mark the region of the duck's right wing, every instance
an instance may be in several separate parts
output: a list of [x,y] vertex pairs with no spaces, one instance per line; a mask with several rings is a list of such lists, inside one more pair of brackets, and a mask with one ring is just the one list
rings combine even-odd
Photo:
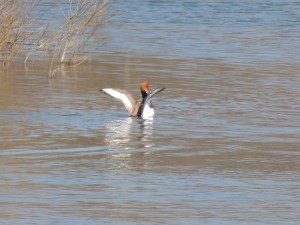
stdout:
[[157,88],[153,90],[148,94],[146,98],[144,98],[141,104],[141,108],[139,112],[142,114],[138,116],[141,116],[143,114],[145,106],[149,103],[150,99],[156,94],[164,90],[166,88],[164,87],[160,88]]
[[149,93],[145,99],[144,98],[142,104],[145,105],[147,104],[154,95],[164,90],[166,88],[164,87],[160,88],[157,88],[153,90]]
[[129,113],[130,116],[133,113],[134,107],[137,103],[136,99],[127,91],[125,90],[109,88],[104,88],[106,89],[101,89],[99,90],[113,97],[122,101],[125,107]]

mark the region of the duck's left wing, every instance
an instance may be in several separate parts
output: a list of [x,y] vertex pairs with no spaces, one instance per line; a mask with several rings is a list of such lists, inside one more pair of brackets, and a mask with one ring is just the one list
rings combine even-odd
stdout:
[[137,102],[135,98],[127,91],[125,90],[109,88],[104,88],[106,89],[101,89],[101,91],[113,97],[122,101],[125,107],[129,113],[131,115]]

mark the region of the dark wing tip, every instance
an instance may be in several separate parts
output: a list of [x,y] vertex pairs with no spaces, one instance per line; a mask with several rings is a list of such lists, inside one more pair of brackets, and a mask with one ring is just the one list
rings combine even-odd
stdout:
[[99,89],[99,91],[105,94],[111,96],[104,90],[106,89]]
[[167,88],[163,87],[160,87],[162,88],[157,88],[153,90],[153,93],[156,94],[164,90],[165,89]]

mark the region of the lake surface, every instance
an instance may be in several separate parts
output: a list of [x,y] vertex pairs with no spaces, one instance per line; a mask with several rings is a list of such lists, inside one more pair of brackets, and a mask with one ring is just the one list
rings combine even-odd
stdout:
[[[80,66],[59,71],[50,80],[48,76],[50,61],[31,58],[26,66],[21,63],[12,64],[7,70],[2,70],[0,76],[0,222],[4,224],[226,224],[278,224],[297,225],[300,220],[300,72],[300,38],[300,4],[296,1],[203,1],[114,1],[110,7],[110,18],[103,31],[104,42],[99,46],[91,39],[91,60]],[[150,88],[167,87],[152,100],[156,110],[155,120],[143,120],[129,117],[122,103],[100,92],[100,88],[113,87],[130,90],[139,99],[139,84],[146,79],[150,82]],[[51,5],[54,9],[55,4],[43,0],[40,6],[41,12]]]

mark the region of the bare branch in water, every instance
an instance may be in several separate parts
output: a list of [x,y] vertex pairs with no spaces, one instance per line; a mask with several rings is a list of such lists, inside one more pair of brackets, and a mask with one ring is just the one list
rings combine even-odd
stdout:
[[57,21],[61,23],[54,30],[50,23],[45,25],[42,29],[39,25],[38,18],[32,18],[34,8],[39,4],[40,0],[25,1],[23,0],[2,0],[0,3],[0,61],[3,65],[7,65],[11,60],[16,58],[21,51],[24,59],[25,64],[31,54],[40,50],[44,50],[52,55],[52,59],[49,74],[52,74],[58,70],[52,68],[63,66],[70,66],[74,67],[83,63],[87,57],[80,55],[88,45],[90,39],[97,31],[103,27],[105,20],[104,16],[109,5],[109,0],[68,0],[69,5],[63,5],[57,0],[60,10],[62,11],[61,20]]
[[104,15],[107,9],[108,5],[108,0],[80,0],[74,1],[70,0],[68,10],[67,12],[63,11],[65,19],[59,27],[59,28],[51,33],[43,39],[37,49],[43,49],[50,45],[55,45],[54,58],[57,58],[58,63],[71,66],[78,65],[82,63],[83,59],[77,58],[79,52],[83,50],[87,43],[89,39],[93,36],[95,32],[103,26],[104,22]]
[[30,15],[34,7],[39,1],[26,1],[26,3],[21,0],[5,0],[0,3],[0,60],[5,66],[13,58],[17,56],[19,52],[26,44],[30,43],[32,33],[28,32],[27,29],[30,24]]

